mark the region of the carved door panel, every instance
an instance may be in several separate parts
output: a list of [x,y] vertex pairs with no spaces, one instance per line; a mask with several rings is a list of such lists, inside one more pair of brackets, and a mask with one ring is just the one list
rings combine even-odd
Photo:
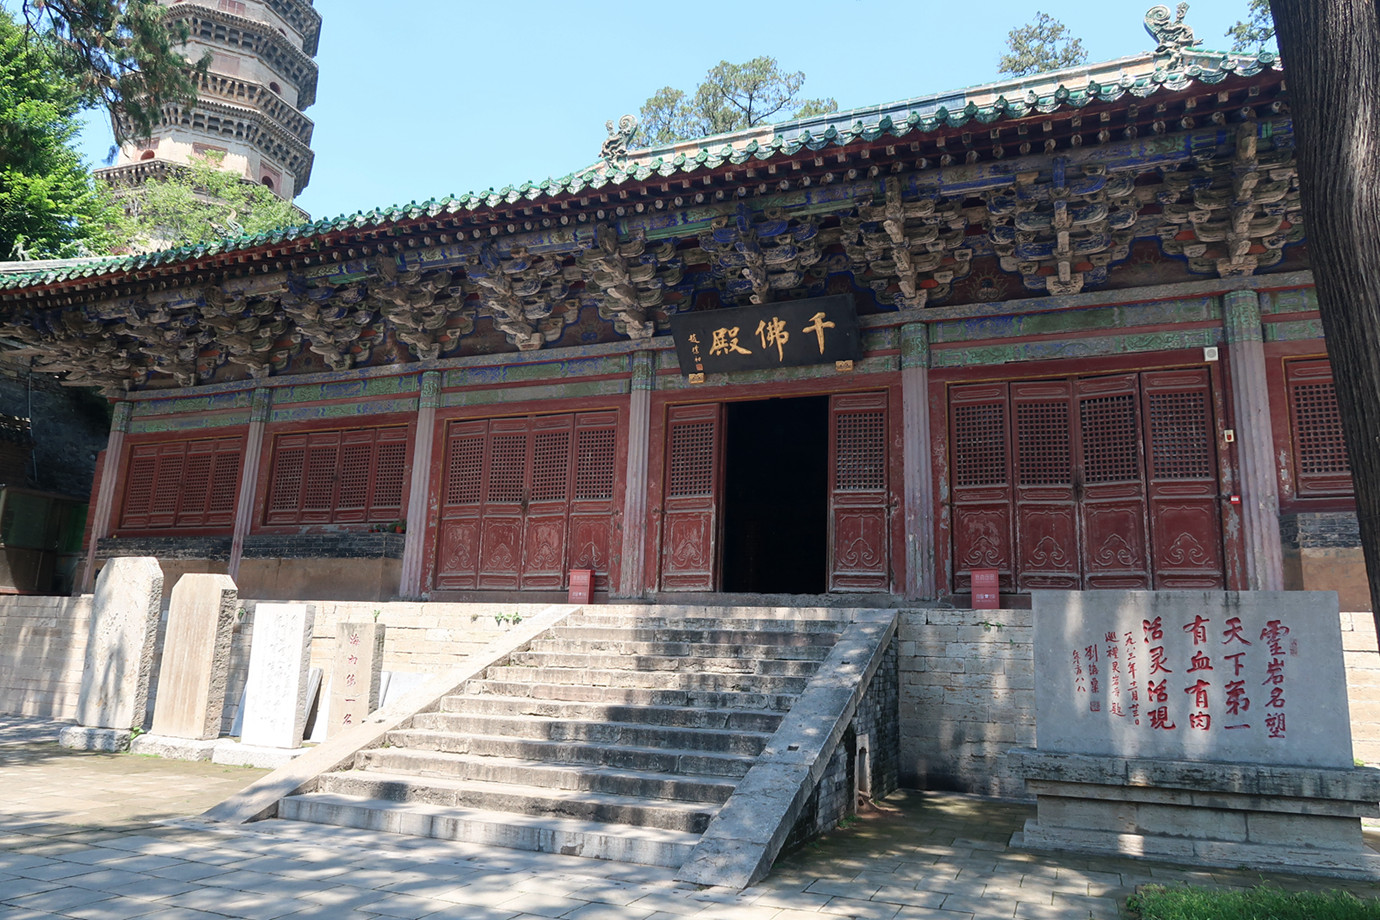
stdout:
[[1077,500],[1072,451],[1072,384],[1066,380],[1010,384],[1012,411],[1015,422],[1015,509],[1017,589],[1021,591],[1044,588],[1078,589],[1081,585]]
[[719,520],[718,511],[723,475],[723,429],[721,404],[670,407],[668,413],[665,482],[661,524],[660,585],[662,591],[714,591],[718,583]]
[[1009,445],[1008,389],[1005,383],[986,383],[952,387],[950,391],[951,499],[955,591],[969,591],[972,568],[997,568],[1003,590],[1013,590],[1012,521],[1012,481]]
[[[887,469],[887,400],[885,392],[831,396],[829,445],[831,478],[829,516],[829,591],[886,591],[890,586]],[[809,565],[811,560],[800,560],[800,565]]]
[[612,412],[582,414],[575,417],[575,470],[570,509],[569,538],[569,568],[574,569],[591,569],[594,573],[594,589],[607,591],[617,563],[612,554],[617,473],[617,415]]
[[1076,491],[1080,491],[1082,561],[1084,588],[1151,588],[1147,524],[1147,504],[1142,459],[1138,374],[1080,379],[1074,383],[1078,426]]
[[539,417],[532,422],[530,467],[523,524],[523,550],[521,584],[522,589],[559,589],[563,585],[566,566],[566,539],[572,459],[573,416]]
[[486,465],[488,423],[484,421],[454,422],[448,427],[437,543],[436,587],[451,589],[472,589],[478,586],[480,526],[485,488],[484,474]]
[[493,419],[489,424],[489,436],[486,454],[485,486],[480,524],[478,589],[515,589],[519,587],[523,552],[523,521],[527,499],[528,477],[531,464],[531,419]]
[[1223,546],[1210,381],[1206,368],[1144,373],[1142,380],[1145,405],[1149,503],[1155,589],[1225,587]]

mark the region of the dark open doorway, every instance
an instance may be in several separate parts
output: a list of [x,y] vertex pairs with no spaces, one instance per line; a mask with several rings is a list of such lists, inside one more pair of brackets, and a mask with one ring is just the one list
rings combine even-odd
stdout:
[[724,592],[823,594],[826,588],[828,497],[828,396],[734,402],[726,405],[722,584]]

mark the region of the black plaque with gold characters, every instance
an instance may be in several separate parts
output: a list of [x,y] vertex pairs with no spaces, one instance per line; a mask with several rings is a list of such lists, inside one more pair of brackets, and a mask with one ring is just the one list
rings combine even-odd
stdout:
[[698,375],[791,366],[854,361],[861,358],[860,330],[852,297],[848,295],[835,295],[790,302],[672,315],[671,322],[681,373],[688,378]]

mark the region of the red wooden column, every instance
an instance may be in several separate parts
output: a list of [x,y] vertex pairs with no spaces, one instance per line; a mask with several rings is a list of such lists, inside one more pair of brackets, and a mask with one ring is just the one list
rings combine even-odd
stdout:
[[1273,439],[1258,293],[1244,290],[1228,292],[1223,298],[1223,311],[1230,366],[1237,450],[1240,466],[1240,487],[1248,587],[1253,590],[1283,590],[1282,549],[1279,528],[1279,503],[1277,470],[1273,455]]
[[429,489],[433,459],[437,410],[440,399],[441,375],[440,371],[426,371],[421,377],[418,411],[414,429],[411,477],[407,503],[405,540],[399,591],[400,597],[420,597],[423,592],[422,581],[427,518],[431,502]]
[[618,593],[624,597],[638,597],[644,593],[643,575],[644,567],[645,528],[649,526],[647,503],[648,475],[650,448],[650,409],[655,377],[655,352],[639,350],[633,357],[627,433],[628,445],[624,481],[624,505],[622,515],[622,555]]
[[227,573],[232,580],[237,579],[243,552],[244,541],[252,522],[256,497],[259,468],[265,429],[271,409],[271,391],[265,387],[258,387],[253,392],[249,424],[245,439],[238,494]]
[[115,403],[104,464],[95,506],[91,511],[92,519],[81,588],[83,592],[92,592],[95,580],[95,553],[97,541],[109,535],[115,495],[124,466],[123,443],[130,427],[133,403],[126,401]]
[[928,365],[929,361],[928,327],[923,321],[902,326],[901,380],[903,429],[905,568],[903,587],[906,598],[929,599],[936,595],[936,564],[934,538],[933,475],[929,441],[930,418]]

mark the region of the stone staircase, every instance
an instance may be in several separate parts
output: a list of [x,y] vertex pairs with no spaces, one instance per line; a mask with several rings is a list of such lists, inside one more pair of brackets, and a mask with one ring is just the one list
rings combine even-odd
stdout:
[[383,745],[358,752],[350,769],[321,774],[312,792],[282,799],[277,816],[284,818],[671,867],[685,863],[711,821],[755,763],[848,624],[837,612],[821,609],[762,612],[761,608],[694,609],[610,607],[574,614],[441,700],[439,707],[415,715],[385,735]]

